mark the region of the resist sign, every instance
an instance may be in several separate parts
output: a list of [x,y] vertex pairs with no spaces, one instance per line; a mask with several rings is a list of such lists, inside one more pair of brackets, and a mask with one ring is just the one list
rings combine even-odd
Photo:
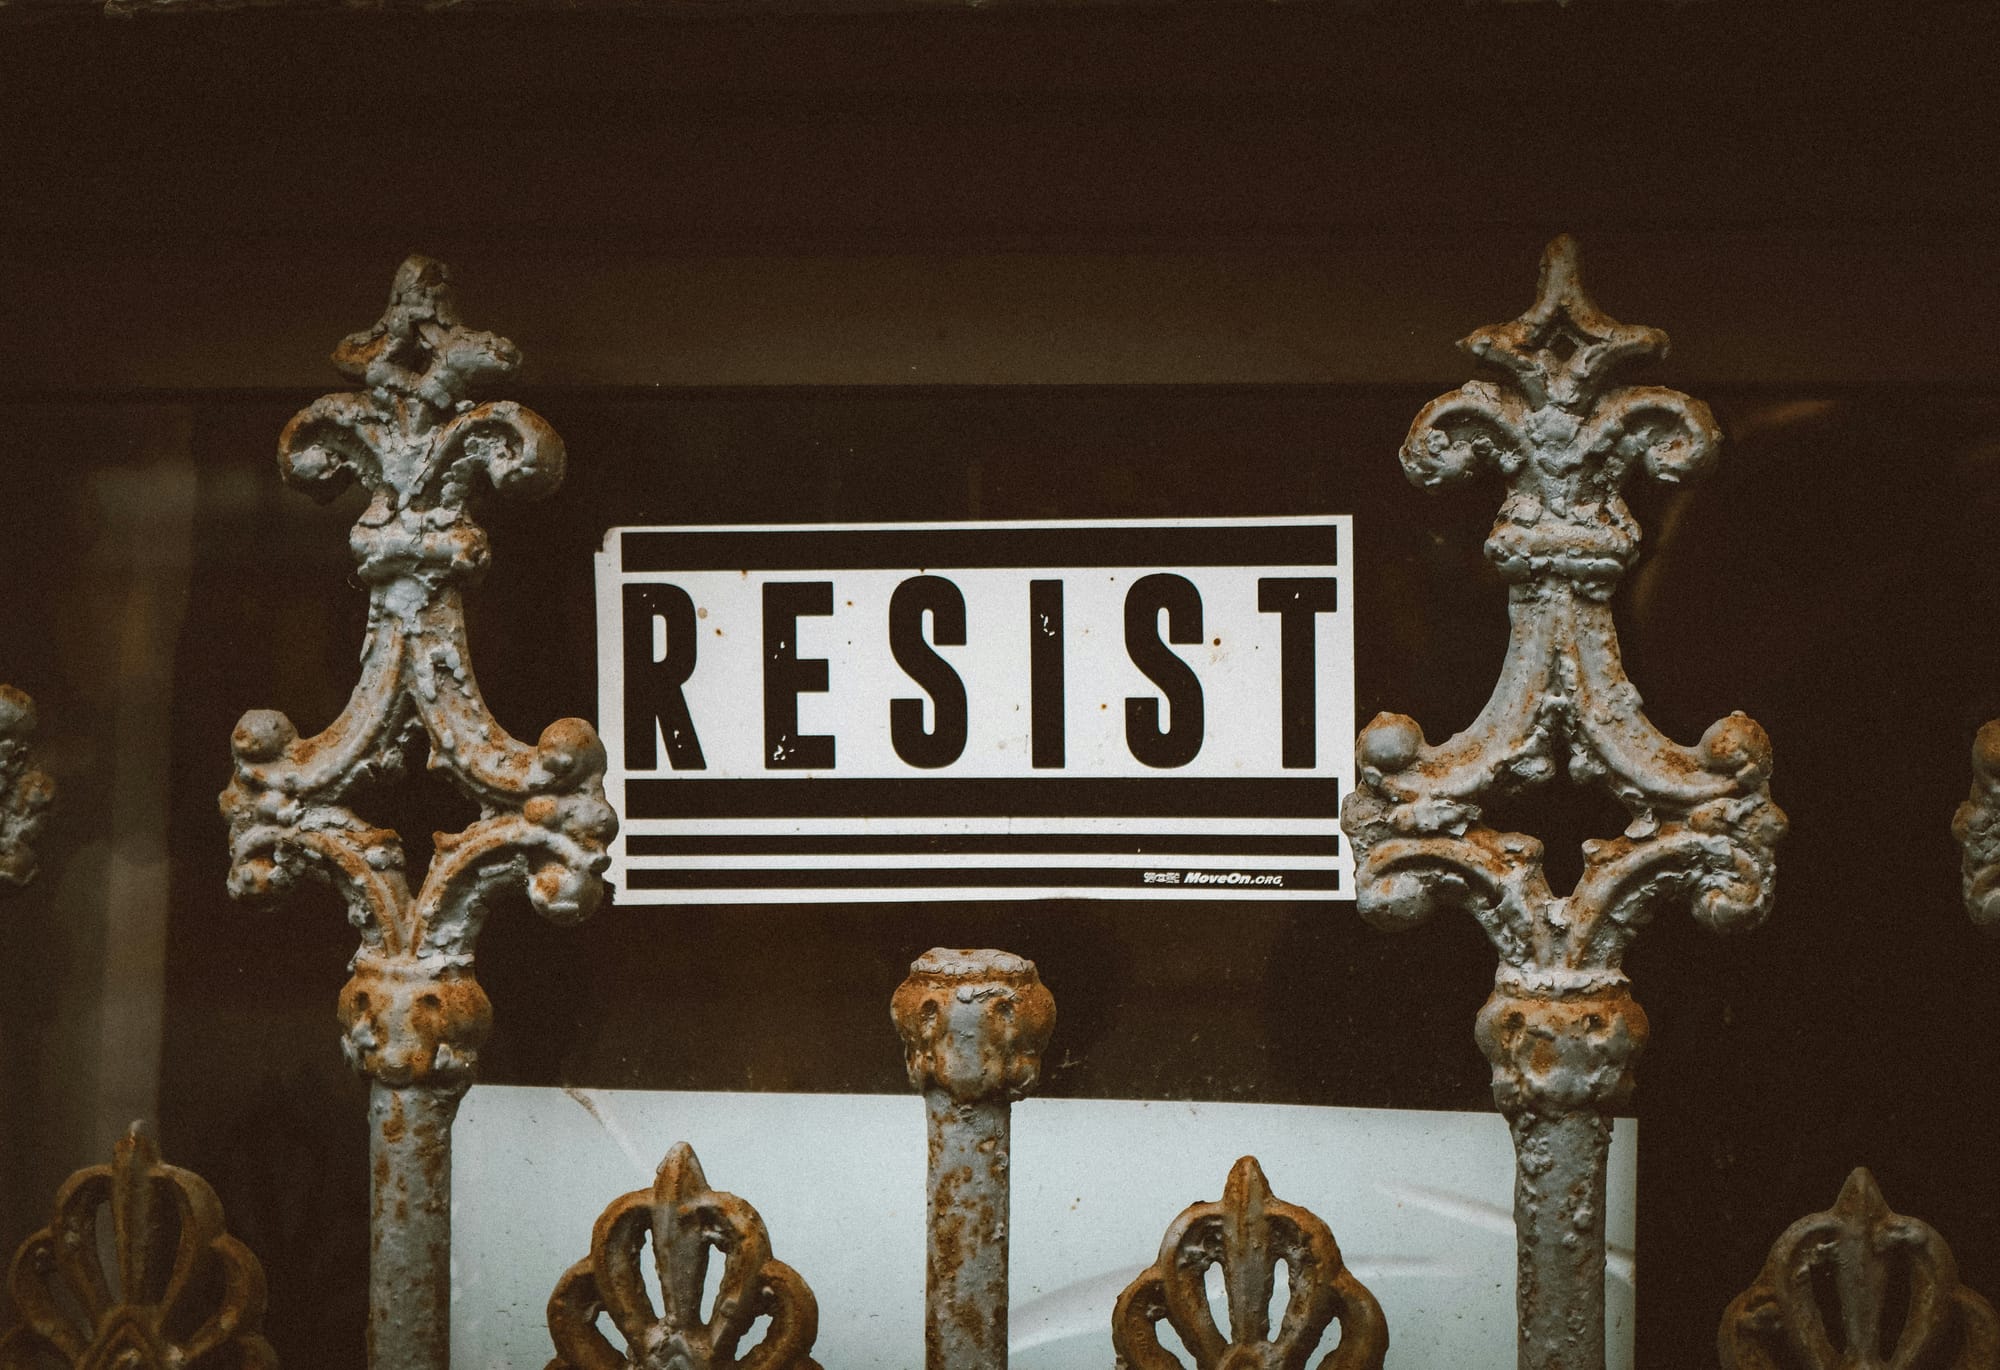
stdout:
[[625,902],[720,903],[1083,897],[1350,898],[1351,868],[1336,817],[1353,772],[1352,520],[1346,516],[1287,519],[612,529],[597,560],[601,731],[611,758],[606,790],[624,819],[610,870]]

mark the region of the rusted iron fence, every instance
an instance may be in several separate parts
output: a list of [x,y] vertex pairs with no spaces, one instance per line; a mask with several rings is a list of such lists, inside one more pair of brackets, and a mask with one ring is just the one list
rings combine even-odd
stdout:
[[[1629,476],[1692,480],[1713,464],[1720,435],[1704,404],[1668,389],[1612,383],[1623,362],[1664,353],[1665,335],[1611,320],[1584,293],[1573,241],[1551,243],[1531,309],[1463,343],[1503,379],[1473,381],[1423,409],[1401,454],[1411,480],[1430,487],[1494,470],[1509,486],[1485,550],[1509,584],[1510,646],[1488,706],[1465,732],[1434,746],[1407,716],[1379,715],[1358,739],[1359,786],[1342,813],[1359,859],[1358,908],[1375,925],[1402,929],[1447,909],[1474,915],[1501,958],[1475,1032],[1517,1145],[1518,1357],[1523,1370],[1603,1370],[1608,1113],[1628,1096],[1648,1027],[1620,965],[1633,934],[1662,906],[1684,904],[1718,932],[1755,927],[1774,901],[1773,849],[1787,823],[1770,796],[1771,745],[1759,725],[1734,713],[1686,748],[1655,731],[1622,667],[1608,599],[1637,554],[1640,531],[1620,492]],[[247,713],[233,734],[234,775],[223,795],[235,896],[274,901],[309,877],[339,892],[361,940],[338,1004],[346,1058],[371,1084],[372,1263],[367,1362],[380,1370],[443,1370],[449,1360],[451,1126],[492,1020],[472,959],[490,895],[520,885],[543,916],[569,923],[593,911],[616,819],[603,800],[604,753],[589,723],[565,718],[525,745],[495,722],[476,687],[459,596],[487,567],[488,541],[469,510],[478,489],[537,497],[562,480],[563,444],[544,421],[516,403],[474,397],[519,364],[511,343],[461,324],[444,267],[418,257],[403,264],[381,321],[339,345],[333,362],[362,389],[323,397],[291,420],[278,444],[284,477],[321,500],[358,481],[371,497],[349,540],[371,600],[360,678],[341,717],[309,739],[275,710]],[[8,1276],[19,1323],[0,1340],[0,1365],[255,1367],[277,1363],[261,1332],[264,1276],[200,1178],[164,1163],[148,1133],[135,1127],[110,1163],[73,1175]],[[1008,1359],[1010,1104],[1034,1090],[1057,1010],[1033,963],[1004,951],[939,949],[916,961],[890,1006],[929,1135],[925,1370],[1002,1370]],[[559,1277],[547,1309],[555,1369],[812,1370],[819,1306],[748,1201],[711,1189],[691,1148],[675,1145],[649,1188],[617,1198],[595,1223],[587,1257]],[[1182,1367],[1162,1323],[1200,1370],[1304,1370],[1334,1333],[1321,1370],[1379,1370],[1391,1344],[1387,1321],[1318,1216],[1276,1198],[1255,1158],[1234,1166],[1219,1202],[1193,1204],[1168,1228],[1155,1261],[1107,1309],[1116,1364],[1134,1370]],[[1718,1330],[1723,1370],[2000,1366],[2000,1320],[1959,1283],[1949,1249],[1930,1226],[1892,1213],[1866,1171],[1855,1171],[1834,1208],[1789,1228]],[[1567,895],[1549,888],[1537,840],[1484,823],[1494,798],[1551,783],[1561,773],[1615,795],[1630,818],[1621,836],[1585,844],[1583,876]],[[347,807],[356,786],[398,776],[416,743],[481,813],[463,832],[443,835],[414,893],[398,838]],[[33,706],[0,686],[0,878],[25,881],[51,786],[24,758]],[[1957,821],[1973,918],[2000,922],[2000,726],[1979,734],[1974,792]],[[1206,1280],[1221,1269],[1226,1328],[1214,1316]],[[1275,1328],[1269,1311],[1280,1264],[1288,1279]],[[642,1271],[650,1242],[658,1299]]]

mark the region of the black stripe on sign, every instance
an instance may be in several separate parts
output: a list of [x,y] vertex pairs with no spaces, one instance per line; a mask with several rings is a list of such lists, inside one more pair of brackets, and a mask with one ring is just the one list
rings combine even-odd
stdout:
[[[1232,871],[1228,869],[1196,869],[1164,862],[1160,869],[1181,876],[1179,884],[1152,884],[1144,881],[1145,870],[1116,868],[944,868],[814,869],[786,868],[729,869],[627,868],[627,881],[631,890],[821,889],[1026,888],[1058,890],[1064,888],[1143,887],[1169,894],[1177,889],[1210,888],[1254,892],[1274,889],[1328,891],[1339,890],[1339,871],[1328,869]],[[1281,885],[1255,884],[1258,878],[1282,877]]]
[[1339,810],[1339,783],[1336,777],[1238,778],[1058,778],[1046,777],[946,780],[802,778],[781,780],[628,778],[625,785],[624,812],[630,820],[675,819],[861,817],[894,818],[998,817],[1173,817],[1332,818]]
[[695,571],[813,571],[851,569],[1071,568],[1130,567],[1138,568],[1324,566],[1338,564],[1336,525],[1211,526],[1198,523],[1171,527],[1091,526],[1007,529],[929,528],[828,531],[809,528],[770,531],[632,530],[621,535],[621,566],[624,573]]
[[853,855],[964,854],[1016,853],[1024,855],[1053,853],[1166,855],[1171,859],[1205,855],[1338,857],[1341,839],[1335,833],[1288,836],[1236,836],[1225,834],[1144,834],[982,833],[974,834],[696,835],[634,834],[626,838],[627,857],[849,854]]

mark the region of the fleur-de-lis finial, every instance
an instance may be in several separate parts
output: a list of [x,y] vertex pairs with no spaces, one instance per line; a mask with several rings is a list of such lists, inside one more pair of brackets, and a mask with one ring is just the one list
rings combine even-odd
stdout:
[[[1400,455],[1407,475],[1427,487],[1495,469],[1510,486],[1484,550],[1510,583],[1508,651],[1490,700],[1471,726],[1436,746],[1407,715],[1379,714],[1357,739],[1358,786],[1343,805],[1343,827],[1356,847],[1358,911],[1387,930],[1412,926],[1445,909],[1465,909],[1479,921],[1500,954],[1494,992],[1479,1017],[1475,1036],[1492,1065],[1495,1099],[1513,1124],[1521,1157],[1515,1205],[1522,1246],[1520,1364],[1540,1370],[1585,1370],[1603,1363],[1603,1178],[1611,1109],[1628,1095],[1648,1027],[1621,966],[1635,933],[1660,907],[1683,902],[1712,930],[1753,928],[1769,913],[1775,886],[1774,847],[1787,822],[1768,792],[1773,750],[1762,728],[1739,712],[1714,723],[1693,748],[1675,743],[1653,728],[1623,668],[1608,597],[1637,552],[1640,531],[1620,492],[1635,465],[1665,481],[1693,477],[1711,464],[1720,438],[1705,405],[1671,390],[1611,383],[1618,364],[1665,352],[1664,334],[1612,322],[1582,291],[1575,242],[1560,237],[1545,252],[1538,300],[1519,320],[1473,333],[1465,349],[1505,369],[1506,384],[1477,379],[1421,410]],[[1629,813],[1623,833],[1584,844],[1584,872],[1572,892],[1556,895],[1544,875],[1541,842],[1482,821],[1493,799],[1549,783],[1565,770],[1574,782],[1606,788]]]
[[[562,478],[563,445],[540,417],[509,401],[475,404],[466,395],[474,382],[509,371],[518,360],[511,343],[460,325],[443,267],[412,257],[398,272],[389,308],[374,328],[346,339],[335,363],[371,389],[325,396],[294,417],[280,439],[280,467],[289,480],[324,500],[355,479],[373,494],[350,539],[372,596],[361,678],[342,716],[317,737],[302,739],[284,714],[260,709],[245,715],[234,733],[235,777],[220,801],[232,827],[231,893],[248,898],[276,898],[310,875],[342,891],[364,942],[343,1011],[357,1067],[396,1083],[467,1072],[489,1012],[469,974],[485,898],[497,884],[520,878],[539,912],[565,922],[587,915],[601,898],[604,848],[616,821],[602,797],[603,749],[590,725],[579,718],[557,721],[533,747],[512,739],[491,715],[475,683],[457,587],[488,562],[486,537],[468,508],[478,479],[508,493],[545,494]],[[443,835],[420,892],[410,894],[397,835],[363,822],[341,803],[356,785],[400,772],[404,747],[420,729],[430,744],[430,764],[481,805],[481,819],[462,833]]]
[[1612,368],[1630,359],[1665,357],[1668,349],[1668,335],[1655,328],[1620,323],[1596,307],[1582,285],[1578,241],[1565,233],[1551,242],[1544,252],[1535,302],[1518,320],[1477,330],[1460,343],[1469,354],[1507,369],[1535,408],[1552,403],[1573,410],[1583,410],[1599,395]]
[[[60,1189],[49,1225],[24,1241],[13,1262],[8,1282],[21,1321],[0,1340],[0,1368],[18,1370],[55,1363],[81,1370],[275,1370],[278,1358],[260,1333],[266,1294],[264,1275],[253,1253],[226,1231],[222,1208],[212,1189],[196,1174],[164,1163],[151,1136],[137,1123],[116,1146],[113,1163],[76,1172]],[[106,1270],[99,1236],[106,1236],[116,1265]]]
[[[220,802],[230,826],[232,895],[271,902],[311,877],[341,893],[362,941],[338,1005],[349,1062],[371,1080],[377,1236],[371,1290],[372,1363],[404,1370],[442,1369],[447,1356],[449,1127],[491,1025],[491,1007],[473,972],[474,947],[493,893],[524,885],[532,907],[553,921],[575,922],[597,907],[615,818],[603,797],[604,750],[591,724],[575,718],[553,722],[532,746],[512,737],[490,713],[474,677],[460,592],[487,568],[490,547],[470,508],[479,487],[528,498],[550,492],[563,477],[564,446],[545,420],[512,401],[475,402],[474,390],[518,365],[513,344],[461,324],[444,267],[416,256],[398,270],[387,311],[373,327],[343,341],[334,364],[367,389],[326,396],[303,409],[280,435],[278,458],[283,477],[323,501],[356,481],[372,496],[349,537],[371,604],[359,680],[341,716],[315,737],[303,738],[284,713],[257,709],[243,715],[231,739],[235,773]],[[436,834],[434,858],[413,894],[398,835],[362,820],[346,803],[358,785],[401,774],[405,750],[420,732],[429,745],[428,764],[479,805],[479,818],[461,832]]]
[[54,793],[54,784],[48,775],[32,765],[27,744],[36,727],[35,705],[28,695],[10,686],[0,684],[0,887],[25,885],[36,874],[37,858],[33,843],[39,840]]
[[[1664,349],[1663,334],[1609,322],[1580,291],[1574,243],[1563,237],[1545,254],[1540,299],[1522,319],[1471,335],[1468,350],[1509,361],[1520,391],[1476,381],[1426,406],[1403,449],[1404,467],[1419,484],[1468,476],[1487,461],[1509,476],[1512,486],[1486,550],[1510,578],[1511,643],[1492,697],[1470,728],[1434,747],[1407,715],[1380,714],[1358,739],[1360,783],[1342,817],[1362,859],[1356,891],[1362,914],[1386,928],[1408,926],[1449,905],[1470,907],[1500,950],[1505,970],[1524,985],[1611,984],[1636,926],[1663,900],[1688,898],[1702,922],[1717,929],[1753,926],[1769,909],[1774,881],[1772,849],[1786,822],[1768,794],[1771,746],[1761,727],[1739,713],[1715,723],[1693,749],[1676,744],[1652,727],[1624,670],[1606,596],[1639,534],[1615,491],[1636,457],[1679,477],[1700,468],[1716,443],[1704,405],[1671,391],[1604,385],[1606,368],[1625,357]],[[1550,782],[1565,767],[1573,780],[1604,786],[1627,807],[1631,820],[1622,836],[1586,844],[1586,873],[1574,892],[1558,899],[1542,877],[1540,844],[1527,835],[1498,833],[1479,822],[1488,798]],[[1581,340],[1566,356],[1553,339],[1573,333]]]
[[[548,1327],[557,1353],[547,1370],[730,1370],[820,1370],[809,1354],[817,1334],[818,1304],[802,1276],[772,1256],[769,1236],[757,1211],[740,1197],[711,1190],[691,1147],[679,1142],[662,1161],[652,1188],[625,1194],[606,1209],[595,1225],[590,1256],[563,1274],[548,1304]],[[642,1250],[651,1239],[662,1307],[654,1308],[641,1268]],[[707,1317],[701,1310],[711,1251],[721,1254],[724,1265]],[[760,1316],[771,1319],[761,1339],[747,1350],[740,1344]],[[598,1319],[607,1315],[626,1345],[622,1352],[597,1328]]]
[[[1987,1300],[1959,1285],[1954,1257],[1939,1233],[1927,1223],[1891,1212],[1870,1172],[1859,1167],[1850,1174],[1833,1209],[1801,1219],[1779,1237],[1755,1283],[1728,1306],[1718,1330],[1721,1370],[1993,1370],[2000,1365],[2000,1320]],[[1890,1298],[1898,1274],[1903,1292]]]
[[333,364],[343,374],[374,391],[422,400],[438,410],[450,410],[465,400],[479,383],[510,374],[520,365],[520,351],[509,341],[491,333],[468,329],[462,324],[446,266],[423,256],[412,256],[401,265],[393,282],[389,304],[375,325],[344,339],[333,354]]
[[[1119,1297],[1111,1323],[1118,1370],[1186,1370],[1179,1358],[1160,1344],[1157,1324],[1166,1320],[1195,1360],[1194,1370],[1304,1370],[1330,1325],[1339,1321],[1339,1345],[1319,1365],[1319,1370],[1381,1370],[1389,1345],[1388,1327],[1376,1299],[1345,1266],[1332,1232],[1314,1213],[1275,1198],[1255,1157],[1245,1156],[1233,1166],[1221,1201],[1192,1204],[1167,1229],[1156,1263],[1137,1278]],[[1230,1327],[1225,1336],[1209,1307],[1206,1271],[1221,1266]],[[1268,1323],[1277,1262],[1284,1261],[1289,1279],[1285,1308],[1275,1334]]]
[[1582,288],[1578,244],[1566,234],[1551,243],[1544,254],[1537,300],[1518,320],[1477,330],[1460,343],[1469,354],[1506,370],[1511,386],[1476,380],[1433,402],[1417,417],[1401,454],[1410,479],[1428,487],[1461,480],[1489,465],[1509,479],[1511,489],[1485,550],[1511,581],[1558,574],[1595,597],[1606,597],[1636,555],[1640,531],[1620,491],[1635,461],[1655,478],[1670,483],[1695,478],[1713,464],[1721,436],[1706,405],[1678,392],[1652,386],[1613,386],[1612,373],[1628,361],[1665,356],[1669,341],[1661,330],[1619,323],[1598,309]]
[[564,475],[565,453],[560,439],[541,417],[510,400],[475,404],[473,397],[485,384],[513,373],[521,359],[511,341],[462,325],[446,268],[429,258],[411,257],[399,268],[386,311],[373,327],[346,338],[332,354],[335,368],[368,388],[364,392],[327,395],[296,415],[279,439],[279,463],[284,479],[324,502],[355,480],[373,496],[350,537],[362,580],[379,585],[410,582],[405,592],[375,607],[409,616],[426,606],[418,588],[478,578],[491,557],[485,533],[470,517],[470,500],[480,479],[502,494],[531,499],[554,491]]

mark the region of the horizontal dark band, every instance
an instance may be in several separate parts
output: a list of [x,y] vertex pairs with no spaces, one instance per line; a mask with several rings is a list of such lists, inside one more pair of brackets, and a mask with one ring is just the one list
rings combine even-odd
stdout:
[[1049,854],[1053,853],[1163,855],[1168,859],[1209,855],[1338,857],[1341,839],[1335,833],[1282,836],[1199,833],[1165,834],[1079,833],[914,833],[910,834],[712,835],[631,834],[625,839],[627,857],[743,855],[868,855]]
[[1325,776],[1267,778],[1157,778],[845,779],[808,777],[780,779],[629,778],[625,783],[624,814],[633,820],[779,817],[951,818],[955,817],[1332,818],[1339,812],[1339,779]]
[[[1016,888],[1059,890],[1066,888],[1157,888],[1164,896],[1186,889],[1220,889],[1253,894],[1277,890],[1331,892],[1340,889],[1338,870],[1328,869],[1235,871],[1163,863],[1159,870],[1180,875],[1185,882],[1191,870],[1209,878],[1205,881],[1159,885],[1144,881],[1145,870],[1115,868],[978,868],[966,867],[851,869],[764,868],[720,869],[628,868],[627,885],[633,890],[795,889],[806,895],[813,890]],[[1282,876],[1282,885],[1254,885],[1256,878]]]
[[621,538],[621,568],[626,574],[689,571],[806,571],[851,569],[924,570],[946,573],[954,569],[997,568],[1135,567],[1167,569],[1208,566],[1330,566],[1338,563],[1338,527],[1331,525],[1219,526],[1193,524],[1175,527],[1088,526],[1054,529],[911,528],[856,531],[626,531]]

